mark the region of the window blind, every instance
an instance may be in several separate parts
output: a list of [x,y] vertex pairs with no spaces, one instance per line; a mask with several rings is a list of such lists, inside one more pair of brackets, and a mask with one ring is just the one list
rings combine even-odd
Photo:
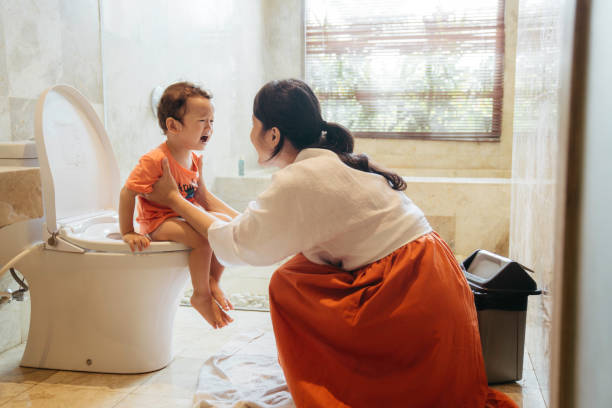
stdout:
[[389,0],[366,1],[332,0],[306,0],[305,32],[306,42],[305,69],[306,79],[320,99],[324,118],[347,126],[356,137],[496,141],[500,138],[503,89],[504,19],[504,0],[429,0],[425,1]]

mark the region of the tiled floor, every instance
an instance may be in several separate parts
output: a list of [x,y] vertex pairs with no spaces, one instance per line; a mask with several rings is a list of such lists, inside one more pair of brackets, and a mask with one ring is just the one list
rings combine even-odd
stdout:
[[517,382],[491,386],[493,388],[508,394],[521,408],[547,408],[539,383],[532,366],[530,357],[528,353],[525,353],[523,365],[523,378]]
[[[235,322],[226,328],[213,331],[191,307],[180,307],[176,318],[174,338],[177,356],[168,367],[156,372],[138,375],[114,375],[32,369],[19,367],[19,362],[25,345],[21,345],[0,354],[0,408],[30,407],[37,408],[95,408],[99,407],[136,408],[173,408],[190,407],[202,364],[211,355],[215,353],[232,337],[236,334],[257,329],[268,331],[272,329],[269,313],[263,312],[234,311]],[[518,383],[496,387],[512,396],[522,407],[529,408],[545,407],[536,378],[528,358],[526,358],[524,379]]]

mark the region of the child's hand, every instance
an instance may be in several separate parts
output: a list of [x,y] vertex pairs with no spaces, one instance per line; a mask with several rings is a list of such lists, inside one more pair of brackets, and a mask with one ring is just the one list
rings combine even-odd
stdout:
[[134,232],[128,232],[122,236],[123,240],[128,243],[132,252],[134,252],[137,247],[139,251],[147,248],[150,243],[150,239],[144,235]]

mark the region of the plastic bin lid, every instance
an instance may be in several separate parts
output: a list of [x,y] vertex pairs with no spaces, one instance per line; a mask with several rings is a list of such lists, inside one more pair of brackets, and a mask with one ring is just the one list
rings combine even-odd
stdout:
[[485,250],[477,250],[464,260],[462,264],[465,275],[471,287],[482,292],[498,292],[530,294],[540,294],[541,292],[537,287],[537,283],[528,273],[522,265],[505,257],[490,252]]
[[58,230],[58,221],[69,218],[81,217],[117,208],[119,189],[119,170],[107,134],[95,111],[85,97],[74,88],[66,85],[57,85],[44,91],[38,101],[35,117],[35,136],[40,168],[47,228],[51,234]]

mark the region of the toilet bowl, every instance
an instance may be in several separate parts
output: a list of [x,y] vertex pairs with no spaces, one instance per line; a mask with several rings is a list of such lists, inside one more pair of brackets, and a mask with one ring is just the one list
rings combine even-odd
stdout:
[[157,370],[167,365],[172,359],[172,328],[181,293],[187,280],[188,248],[178,243],[154,242],[143,252],[131,253],[129,246],[122,241],[118,226],[117,209],[120,188],[118,167],[107,135],[102,124],[88,101],[75,88],[59,85],[48,89],[39,97],[35,120],[35,135],[41,178],[45,214],[42,236],[43,243],[18,260],[16,267],[24,276],[30,287],[31,313],[28,340],[20,365],[30,367],[109,373],[139,373]]

